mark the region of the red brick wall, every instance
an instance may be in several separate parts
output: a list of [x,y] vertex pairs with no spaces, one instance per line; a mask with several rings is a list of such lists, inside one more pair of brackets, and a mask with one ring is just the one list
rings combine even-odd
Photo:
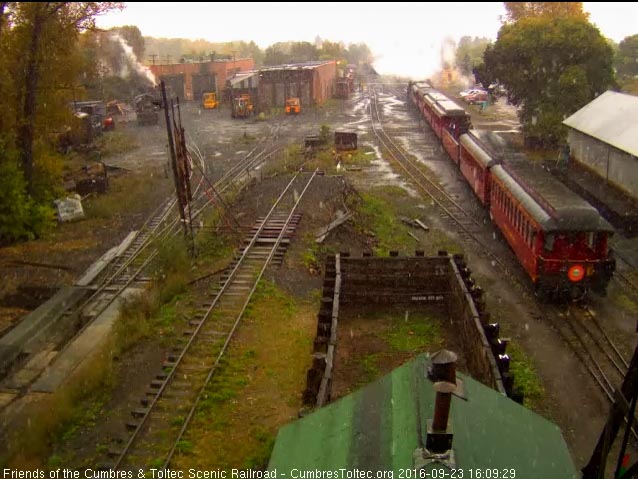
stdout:
[[319,66],[314,70],[312,90],[315,104],[320,104],[331,98],[334,94],[335,85],[337,73],[336,66],[336,62],[332,61],[332,62]]
[[184,74],[184,92],[176,92],[179,96],[188,100],[193,100],[192,81],[192,75],[206,71],[215,75],[219,93],[225,89],[226,83],[234,70],[247,71],[254,69],[254,60],[250,58],[246,59],[238,59],[234,61],[220,61],[200,63],[184,63],[165,65],[154,65],[148,66],[159,82],[160,77],[164,75],[173,75]]

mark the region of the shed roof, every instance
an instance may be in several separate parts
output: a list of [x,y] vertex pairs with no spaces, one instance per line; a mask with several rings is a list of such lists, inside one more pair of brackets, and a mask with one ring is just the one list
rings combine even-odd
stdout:
[[569,127],[586,134],[634,156],[638,156],[638,107],[638,96],[615,92],[607,91],[566,119],[563,123]]
[[326,65],[335,64],[335,61],[329,60],[331,61],[313,61],[302,63],[287,64],[271,66],[267,66],[260,68],[260,72],[278,71],[289,70],[313,70]]
[[258,71],[249,71],[247,72],[240,72],[236,73],[233,77],[228,80],[229,83],[232,88],[238,88],[245,87],[244,82],[252,78],[252,87],[257,87],[259,78]]
[[[420,355],[414,360],[395,370],[390,374],[350,395],[284,427],[279,431],[269,465],[269,470],[290,475],[293,469],[300,471],[337,471],[342,468],[346,470],[394,471],[394,477],[399,477],[399,472],[414,467],[413,456],[416,449],[424,447],[426,420],[433,417],[435,395],[433,385],[424,375],[430,360],[427,355]],[[576,478],[577,474],[560,431],[555,425],[497,392],[462,374],[456,374],[463,382],[465,400],[454,396],[452,400],[451,419],[454,436],[453,445],[457,468],[514,469],[516,478]]]

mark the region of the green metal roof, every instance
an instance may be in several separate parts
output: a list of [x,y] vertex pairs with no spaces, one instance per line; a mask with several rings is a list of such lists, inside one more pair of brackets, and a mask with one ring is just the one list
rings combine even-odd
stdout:
[[[277,470],[277,477],[301,478],[300,471],[335,471],[339,470],[394,471],[394,478],[401,479],[400,471],[414,467],[413,456],[416,449],[424,447],[426,432],[426,421],[433,416],[435,394],[432,382],[425,377],[429,358],[426,354],[420,356],[375,382],[280,429],[269,463],[269,471]],[[463,382],[465,400],[453,395],[450,416],[454,435],[453,448],[457,469],[464,469],[463,478],[488,477],[470,473],[469,469],[515,469],[515,476],[503,474],[494,477],[565,479],[578,477],[560,430],[552,423],[497,392],[462,374],[456,374]],[[341,479],[341,475],[332,479]]]

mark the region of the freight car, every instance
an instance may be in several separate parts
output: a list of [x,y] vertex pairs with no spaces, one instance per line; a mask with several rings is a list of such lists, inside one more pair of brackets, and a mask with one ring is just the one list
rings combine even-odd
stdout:
[[503,143],[496,134],[471,129],[470,116],[454,102],[425,82],[409,83],[407,95],[422,119],[427,122],[481,203],[488,209],[491,219],[500,230],[533,283],[538,296],[580,298],[591,289],[603,295],[615,269],[615,261],[609,249],[609,242],[613,229],[590,204],[567,188],[539,165],[530,162],[521,154],[503,147]]

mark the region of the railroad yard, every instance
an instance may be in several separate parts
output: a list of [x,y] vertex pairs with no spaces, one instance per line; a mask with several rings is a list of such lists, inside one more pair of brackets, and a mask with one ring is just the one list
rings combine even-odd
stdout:
[[[1,458],[13,467],[202,468],[266,468],[278,429],[317,406],[316,397],[332,402],[385,375],[420,353],[450,349],[458,355],[457,368],[554,422],[561,430],[576,468],[586,465],[609,413],[609,405],[626,372],[635,347],[638,306],[636,259],[624,254],[604,296],[591,293],[584,302],[542,302],[509,245],[408,95],[408,81],[361,72],[360,88],[345,99],[333,99],[291,117],[281,112],[264,118],[233,119],[227,106],[205,111],[196,101],[181,104],[181,119],[192,164],[192,240],[183,240],[166,148],[164,120],[153,126],[121,122],[116,133],[128,146],[102,159],[113,168],[110,192],[87,200],[88,220],[62,226],[56,234],[57,248],[43,240],[3,248],[2,255],[13,261],[3,265],[2,333],[3,347],[13,335],[30,339],[24,350],[1,349],[8,359],[0,380]],[[445,92],[470,113],[473,128],[501,133],[518,147],[516,110],[501,100],[484,111],[463,103],[455,90]],[[63,310],[37,317],[37,329],[47,331],[46,319],[55,316],[55,326],[40,338],[21,321],[47,300],[63,292]],[[333,134],[342,131],[357,133],[357,150],[336,151]],[[500,327],[473,332],[464,320],[465,301],[483,323]],[[507,366],[480,338],[507,344]],[[307,138],[323,136],[326,143],[307,147]],[[40,287],[41,300],[23,300]],[[26,263],[45,263],[69,268],[37,267]],[[309,370],[319,371],[314,387]],[[393,257],[400,266],[387,266]]]

